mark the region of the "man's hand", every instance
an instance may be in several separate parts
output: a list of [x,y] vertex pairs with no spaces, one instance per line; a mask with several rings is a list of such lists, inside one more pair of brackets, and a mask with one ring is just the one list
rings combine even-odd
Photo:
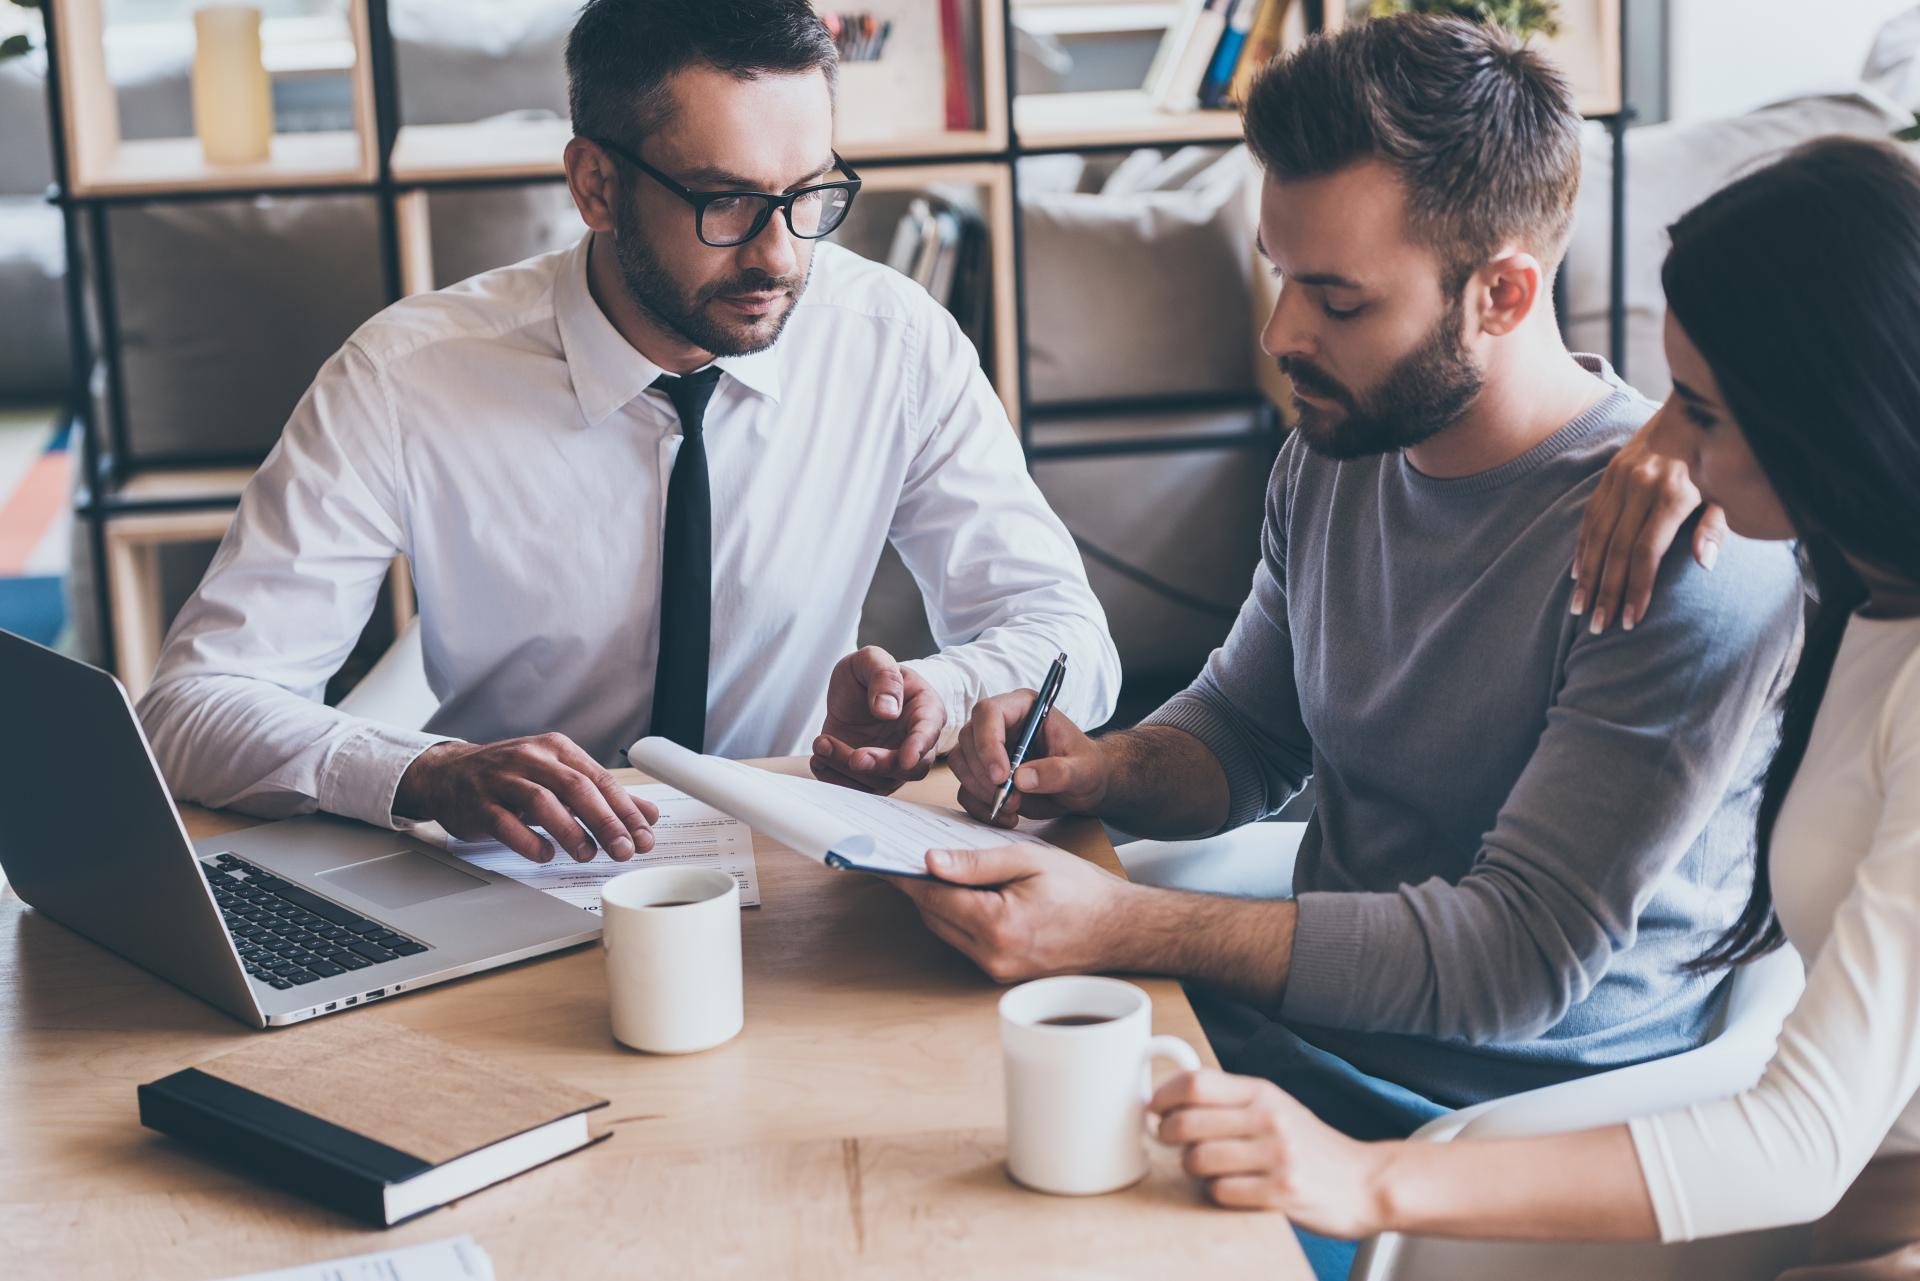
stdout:
[[979,850],[937,850],[927,853],[927,867],[940,881],[896,879],[891,882],[914,901],[931,931],[976,962],[989,977],[1003,983],[1056,974],[1088,972],[1112,967],[1112,950],[1125,931],[1124,905],[1132,886],[1091,863],[1058,849],[1022,845]]
[[1102,749],[1056,708],[1048,714],[1040,735],[1014,779],[1015,787],[997,817],[988,819],[999,788],[1009,775],[1010,753],[1037,694],[1027,689],[979,701],[947,760],[959,782],[962,807],[975,818],[1012,828],[1021,817],[1049,818],[1071,813],[1097,813],[1106,794],[1111,770]]
[[905,782],[924,778],[934,761],[934,752],[947,720],[944,705],[932,687],[911,668],[903,667],[883,649],[869,645],[837,662],[829,679],[826,720],[814,744],[810,767],[817,779],[865,791],[888,793]]
[[[1647,614],[1660,562],[1688,518],[1702,506],[1702,496],[1693,483],[1668,411],[1663,408],[1626,443],[1607,467],[1582,519],[1574,564],[1573,614],[1590,616],[1590,631],[1599,635],[1615,617],[1627,631]],[[1722,508],[1708,504],[1694,533],[1693,554],[1702,567],[1711,571],[1728,531]]]
[[1278,1087],[1263,1079],[1204,1070],[1171,1077],[1152,1098],[1148,1109],[1159,1118],[1158,1137],[1166,1145],[1184,1147],[1183,1164],[1188,1173],[1203,1182],[1208,1197],[1224,1207],[1282,1210],[1290,1219],[1320,1233],[1348,1239],[1377,1235],[1387,1218],[1381,1189],[1384,1179],[1386,1145],[1359,1143],[1333,1130]]
[[598,762],[565,735],[552,733],[489,744],[439,743],[420,754],[403,774],[396,792],[393,811],[401,817],[437,821],[457,838],[498,840],[529,860],[545,863],[553,857],[551,845],[531,828],[540,825],[578,862],[590,861],[601,847],[617,862],[653,848],[651,824],[659,819],[658,807],[630,795]]

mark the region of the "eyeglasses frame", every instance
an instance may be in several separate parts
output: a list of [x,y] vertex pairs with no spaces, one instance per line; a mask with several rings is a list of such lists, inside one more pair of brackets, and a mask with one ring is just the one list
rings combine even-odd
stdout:
[[[617,158],[635,167],[695,209],[695,234],[705,246],[717,248],[735,248],[753,242],[765,229],[778,209],[791,234],[800,239],[821,239],[844,225],[845,213],[832,229],[808,235],[795,229],[792,217],[793,203],[802,197],[821,190],[842,189],[848,191],[848,214],[863,185],[858,173],[836,151],[830,152],[835,167],[846,175],[845,179],[810,185],[785,194],[745,190],[702,191],[689,188],[643,160],[632,151],[607,139],[587,136],[587,140]],[[707,239],[704,230],[704,217],[707,207],[720,198],[758,197],[762,202],[762,214],[750,232],[740,240],[719,244]]]

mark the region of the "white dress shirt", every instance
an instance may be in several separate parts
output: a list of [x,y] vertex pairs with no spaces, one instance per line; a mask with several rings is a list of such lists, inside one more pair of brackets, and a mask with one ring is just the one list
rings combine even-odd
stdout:
[[[658,642],[661,534],[668,481],[682,434],[670,401],[649,387],[662,372],[618,333],[588,292],[589,234],[577,245],[397,303],[366,323],[322,369],[253,482],[201,586],[176,620],[140,712],[167,780],[183,799],[273,816],[322,809],[389,826],[397,781],[420,751],[448,736],[480,742],[560,730],[607,764],[649,726]],[[1119,684],[1119,659],[1071,538],[1027,475],[1016,435],[954,319],[906,278],[824,241],[816,247],[811,281],[773,348],[716,362],[724,372],[703,421],[713,494],[712,626],[706,750],[733,758],[805,753],[821,727],[830,669],[855,647],[857,622],[884,543],[891,540],[920,587],[940,653],[911,662],[946,705],[945,749],[979,697],[1040,682],[1057,651],[1071,655],[1060,707],[1085,726],[1110,716]],[[323,706],[322,691],[359,636],[393,555],[407,555],[417,588],[427,680],[441,705],[422,733],[378,725]]]
[[1807,988],[1783,1025],[1774,1056],[1756,1085],[1730,1098],[1636,1119],[1631,1130],[1664,1240],[1681,1240],[1805,1221],[1823,1215],[1872,1158],[1920,1156],[1920,683],[1920,621],[1854,617],[1849,623],[1799,768],[1776,820],[1769,864],[1775,904],[1785,935],[1808,962]]

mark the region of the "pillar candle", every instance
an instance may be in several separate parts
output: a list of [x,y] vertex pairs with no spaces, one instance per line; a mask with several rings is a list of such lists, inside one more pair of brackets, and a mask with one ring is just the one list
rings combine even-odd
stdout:
[[209,164],[241,164],[265,161],[269,156],[273,125],[270,83],[262,61],[260,8],[249,5],[211,5],[194,11],[196,45],[192,81],[193,108],[196,131]]

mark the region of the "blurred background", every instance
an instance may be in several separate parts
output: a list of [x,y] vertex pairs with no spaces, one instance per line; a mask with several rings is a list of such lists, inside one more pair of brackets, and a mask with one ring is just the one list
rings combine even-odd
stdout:
[[[1286,426],[1286,392],[1254,343],[1268,300],[1250,248],[1256,183],[1232,105],[1258,55],[1386,9],[1458,10],[1523,26],[1569,69],[1588,119],[1585,181],[1559,309],[1574,346],[1612,356],[1646,394],[1664,395],[1658,271],[1665,224],[1738,170],[1817,133],[1890,134],[1912,124],[1920,95],[1920,9],[1887,0],[1475,0],[1344,5],[1334,0],[862,0],[862,10],[832,11],[845,45],[839,145],[869,182],[841,241],[914,277],[961,320],[1021,435],[1035,476],[1080,543],[1126,664],[1125,722],[1185,683],[1226,631],[1254,567],[1265,479]],[[397,298],[570,243],[582,230],[558,174],[566,127],[562,50],[577,0],[258,0],[272,147],[259,161],[212,163],[195,131],[193,0],[0,0],[0,625],[113,668],[137,691],[146,681],[165,626],[206,565],[240,490],[320,364],[361,322]],[[908,656],[930,648],[915,585],[890,558],[871,589],[862,636]],[[398,564],[386,603],[334,690],[344,690],[411,617],[406,567]]]

